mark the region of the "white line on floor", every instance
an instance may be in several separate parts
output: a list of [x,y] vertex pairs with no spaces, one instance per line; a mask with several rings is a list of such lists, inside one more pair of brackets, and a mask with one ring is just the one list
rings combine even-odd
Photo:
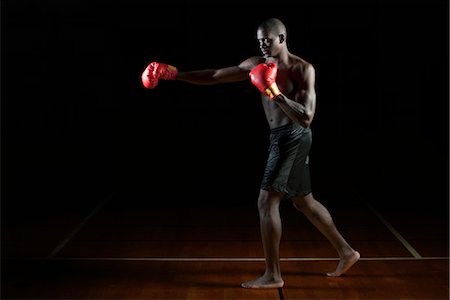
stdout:
[[413,256],[415,258],[422,258],[422,257],[417,251],[400,233],[386,220],[384,218],[374,207],[367,202],[364,203],[389,230],[403,245]]
[[83,221],[73,230],[68,234],[66,238],[59,243],[53,251],[49,254],[47,258],[51,259],[55,257],[64,247],[80,230],[104,205],[114,196],[114,192],[112,192],[101,202],[99,204],[87,217],[85,217]]

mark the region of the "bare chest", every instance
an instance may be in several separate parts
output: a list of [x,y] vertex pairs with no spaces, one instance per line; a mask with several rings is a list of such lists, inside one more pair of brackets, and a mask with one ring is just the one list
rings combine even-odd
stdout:
[[295,92],[298,88],[297,83],[293,80],[289,70],[287,70],[279,69],[277,75],[276,81],[277,85],[281,92],[289,98],[293,98],[295,96]]

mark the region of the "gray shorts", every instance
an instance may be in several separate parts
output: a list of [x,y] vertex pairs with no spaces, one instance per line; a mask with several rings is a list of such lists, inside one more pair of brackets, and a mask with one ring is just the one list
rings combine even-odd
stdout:
[[261,185],[261,189],[271,191],[275,191],[285,193],[285,197],[305,196],[311,192],[311,183],[309,167],[309,156],[308,156],[312,141],[312,134],[310,128],[305,128],[296,123],[292,123],[271,129],[269,138],[270,142],[268,152],[268,156]]

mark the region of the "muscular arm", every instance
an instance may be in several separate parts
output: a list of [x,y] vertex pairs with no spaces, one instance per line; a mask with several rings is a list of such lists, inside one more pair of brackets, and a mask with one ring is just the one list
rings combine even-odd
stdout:
[[295,78],[300,82],[300,88],[295,95],[295,99],[290,99],[282,93],[273,99],[278,103],[279,107],[285,112],[287,116],[304,127],[310,127],[315,111],[316,96],[315,87],[315,71],[312,65],[309,65],[303,73],[304,74],[299,74],[299,78]]
[[210,85],[220,83],[233,82],[242,81],[248,78],[248,71],[242,69],[238,66],[229,67],[220,69],[209,69],[193,71],[185,72],[179,72],[176,79],[179,80],[194,84],[203,85]]
[[258,57],[253,57],[246,60],[237,66],[235,66],[217,69],[208,69],[192,71],[183,72],[179,72],[176,79],[187,82],[192,84],[205,85],[209,85],[221,83],[225,83],[243,81],[249,79],[248,74],[251,69],[262,59]]

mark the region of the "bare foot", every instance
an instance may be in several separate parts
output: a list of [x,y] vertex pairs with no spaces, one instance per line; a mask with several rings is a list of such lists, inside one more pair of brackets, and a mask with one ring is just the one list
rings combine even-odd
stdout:
[[333,277],[337,277],[343,274],[344,273],[359,260],[360,256],[360,254],[358,251],[354,251],[353,253],[344,257],[340,259],[339,263],[335,271],[327,273],[327,276]]
[[249,281],[241,284],[241,287],[246,288],[251,288],[255,289],[262,288],[268,289],[277,288],[281,288],[284,286],[284,282],[282,279],[276,280],[275,280],[271,277],[265,276],[261,276],[263,277],[258,278],[255,280]]

